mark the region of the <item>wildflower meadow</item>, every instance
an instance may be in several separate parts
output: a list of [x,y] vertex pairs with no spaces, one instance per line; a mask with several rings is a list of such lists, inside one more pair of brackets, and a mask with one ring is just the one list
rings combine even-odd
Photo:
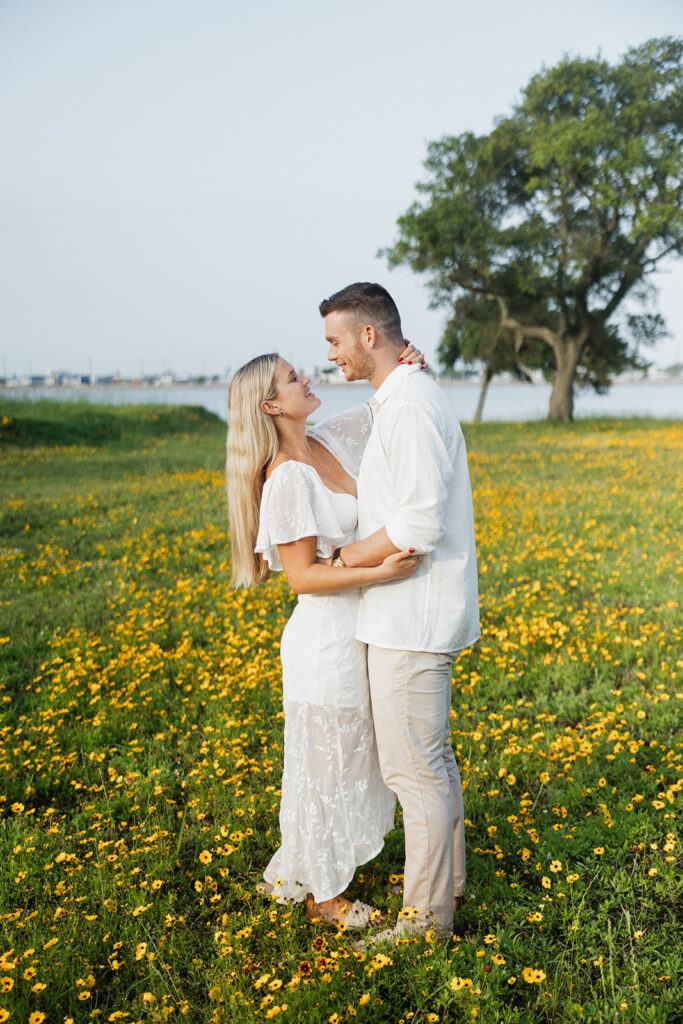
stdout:
[[[681,698],[683,565],[680,555],[682,422],[641,420],[465,425],[474,497],[483,637],[457,660],[453,671],[452,738],[464,785],[469,881],[451,942],[411,940],[364,951],[354,949],[355,934],[306,922],[301,905],[280,906],[255,892],[262,870],[278,843],[278,804],[283,751],[279,638],[295,599],[281,573],[250,591],[232,591],[224,483],[224,423],[200,409],[159,407],[128,409],[3,402],[0,413],[0,1024],[135,1022],[411,1022],[675,1022],[683,1019],[683,957],[680,940],[680,839],[676,813],[682,782]],[[403,839],[400,814],[380,856],[359,870],[349,892],[397,915],[402,909]]]

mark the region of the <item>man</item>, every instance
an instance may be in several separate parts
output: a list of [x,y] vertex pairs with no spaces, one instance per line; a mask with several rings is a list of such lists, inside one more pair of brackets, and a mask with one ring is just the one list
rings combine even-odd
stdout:
[[386,784],[396,793],[403,809],[406,850],[403,905],[417,911],[401,917],[391,937],[432,927],[442,936],[452,932],[454,905],[465,886],[465,852],[462,787],[450,739],[451,669],[457,654],[480,636],[472,501],[464,440],[460,426],[441,388],[416,365],[398,365],[404,343],[398,309],[388,292],[378,284],[356,283],[320,303],[331,360],[341,368],[347,381],[367,379],[376,391],[370,402],[374,422],[360,468],[358,487],[360,541],[334,552],[342,565],[379,564],[389,553],[412,547],[422,558],[413,577],[364,590],[361,600],[356,637],[367,644],[370,689],[380,764]]

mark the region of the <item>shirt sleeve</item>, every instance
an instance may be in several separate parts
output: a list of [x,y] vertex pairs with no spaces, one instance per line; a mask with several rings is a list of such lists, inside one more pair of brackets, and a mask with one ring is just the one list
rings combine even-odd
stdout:
[[412,547],[419,553],[430,553],[438,544],[445,530],[445,518],[449,487],[453,472],[453,463],[449,453],[448,438],[444,439],[435,422],[424,408],[415,404],[406,404],[393,411],[380,428],[380,435],[394,488],[397,512],[384,526],[393,545],[402,550]]
[[259,529],[254,552],[262,554],[272,570],[283,570],[278,545],[292,542],[307,537],[316,537],[316,554],[322,558],[329,558],[335,547],[343,545],[345,537],[336,512],[321,481],[313,468],[305,464],[290,460],[276,468],[264,486],[260,508]]
[[319,423],[307,428],[307,432],[328,448],[347,472],[355,478],[358,476],[360,465],[373,423],[369,405],[365,403],[356,406],[336,416],[325,419]]

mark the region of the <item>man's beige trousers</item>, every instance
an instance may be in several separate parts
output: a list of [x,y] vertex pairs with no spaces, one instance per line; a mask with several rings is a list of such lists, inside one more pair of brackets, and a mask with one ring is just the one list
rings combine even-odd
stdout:
[[466,879],[463,801],[461,781],[450,741],[451,677],[453,655],[387,649],[368,646],[368,665],[372,708],[381,770],[386,785],[395,792],[402,806],[405,832],[404,906],[417,908],[419,915],[413,922],[398,920],[410,929],[431,924],[439,933],[452,932],[454,895],[462,894]]

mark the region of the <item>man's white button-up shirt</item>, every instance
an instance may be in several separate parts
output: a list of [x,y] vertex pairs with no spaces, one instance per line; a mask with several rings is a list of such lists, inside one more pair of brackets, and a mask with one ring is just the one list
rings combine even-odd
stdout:
[[356,637],[365,643],[387,648],[454,654],[480,637],[476,557],[472,500],[465,445],[460,425],[439,385],[416,366],[399,366],[388,376],[369,403],[375,420],[362,460],[358,481],[359,537],[365,538],[384,526],[397,549],[413,548],[420,556],[418,569],[411,578],[369,587],[362,592]]

